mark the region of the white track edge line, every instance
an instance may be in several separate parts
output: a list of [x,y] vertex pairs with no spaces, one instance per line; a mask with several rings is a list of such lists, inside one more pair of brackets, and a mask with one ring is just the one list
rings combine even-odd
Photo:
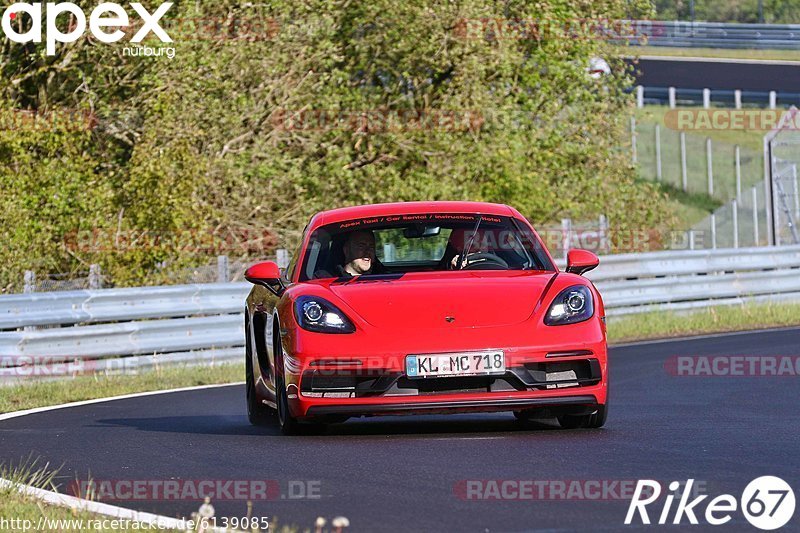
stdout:
[[162,390],[141,392],[102,398],[86,400],[36,408],[0,414],[0,421],[11,419],[33,414],[55,410],[83,406],[112,401],[136,398],[156,395],[200,390],[225,387],[244,384],[244,381],[229,383],[204,385]]
[[[0,488],[14,490],[26,496],[31,497],[57,507],[63,507],[111,517],[117,519],[130,521],[157,527],[159,529],[167,529],[185,531],[190,519],[180,519],[111,505],[62,494],[0,478]],[[206,530],[221,533],[229,531],[225,528],[213,527]]]

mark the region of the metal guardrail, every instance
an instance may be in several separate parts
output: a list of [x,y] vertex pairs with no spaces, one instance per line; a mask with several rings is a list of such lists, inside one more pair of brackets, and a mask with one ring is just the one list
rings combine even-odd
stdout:
[[756,24],[682,21],[654,21],[638,20],[636,21],[626,21],[632,29],[631,34],[627,39],[630,44],[641,44],[646,36],[646,45],[670,47],[683,47],[781,49],[800,50],[800,24]]
[[[0,378],[45,377],[97,371],[125,371],[162,365],[213,363],[242,360],[244,335],[242,311],[249,283],[218,284],[79,291],[0,296]],[[587,275],[602,292],[609,317],[666,309],[678,310],[755,301],[800,301],[800,245],[791,247],[658,252],[614,255],[601,257],[601,267]],[[45,367],[40,373],[36,365]]]

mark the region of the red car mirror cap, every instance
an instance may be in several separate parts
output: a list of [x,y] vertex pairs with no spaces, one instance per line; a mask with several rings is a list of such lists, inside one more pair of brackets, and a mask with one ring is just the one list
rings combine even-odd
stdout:
[[567,265],[566,272],[581,275],[596,268],[599,264],[599,258],[591,251],[579,249],[573,249],[568,252],[567,259]]
[[271,289],[276,285],[281,285],[281,276],[280,269],[276,263],[271,261],[254,264],[245,271],[245,279],[249,282],[257,285],[261,285]]

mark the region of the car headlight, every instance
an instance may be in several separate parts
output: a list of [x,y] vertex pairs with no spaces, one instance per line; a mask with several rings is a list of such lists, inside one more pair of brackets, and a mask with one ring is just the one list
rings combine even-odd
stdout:
[[334,305],[326,300],[318,297],[308,296],[300,296],[295,302],[294,307],[295,317],[299,326],[304,329],[315,332],[326,333],[351,333],[355,331],[355,327],[346,315]]
[[551,305],[544,319],[544,323],[549,326],[565,325],[577,323],[585,321],[592,317],[594,312],[593,299],[591,292],[588,287],[581,285],[576,285],[568,288],[560,292]]

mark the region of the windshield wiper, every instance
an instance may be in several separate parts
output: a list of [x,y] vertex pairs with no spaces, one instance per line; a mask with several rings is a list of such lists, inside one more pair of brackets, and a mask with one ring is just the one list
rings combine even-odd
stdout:
[[467,256],[468,256],[475,238],[477,234],[478,229],[482,221],[482,217],[479,216],[477,222],[471,235],[469,239],[466,243],[465,249],[462,255],[459,260],[458,269],[460,270],[464,268]]

